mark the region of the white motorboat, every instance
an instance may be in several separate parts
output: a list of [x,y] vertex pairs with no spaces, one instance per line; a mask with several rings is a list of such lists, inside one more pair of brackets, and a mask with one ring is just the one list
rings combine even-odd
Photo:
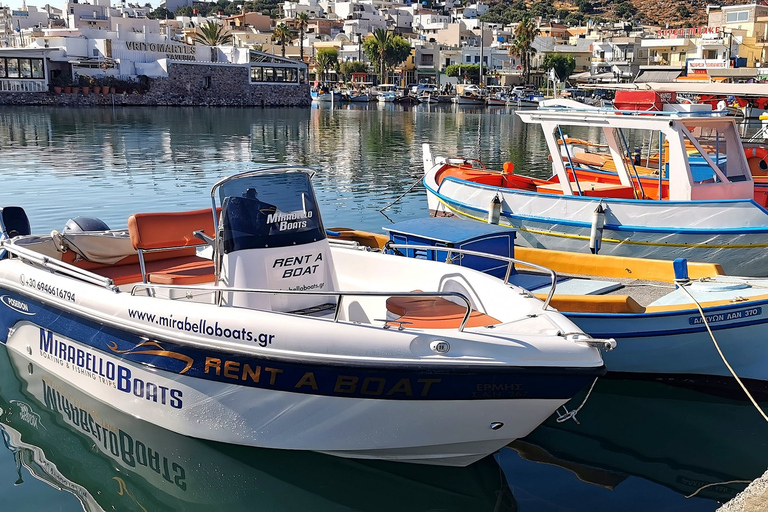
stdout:
[[605,369],[598,348],[614,342],[592,339],[561,315],[521,289],[475,271],[328,244],[307,168],[275,168],[237,174],[212,186],[212,208],[187,212],[133,214],[126,229],[112,230],[96,219],[73,218],[62,232],[33,236],[25,212],[19,207],[3,207],[0,271],[0,339],[8,349],[88,394],[120,410],[183,435],[240,445],[318,451],[339,456],[465,466],[525,435]]
[[[479,270],[525,288],[542,299],[552,292],[551,278],[523,262],[558,272],[557,284],[549,303],[585,331],[596,337],[616,339],[618,349],[602,354],[609,373],[656,374],[696,376],[701,378],[738,376],[750,386],[763,386],[768,380],[768,363],[761,355],[762,334],[768,327],[768,279],[727,276],[719,264],[633,258],[596,254],[567,252],[515,246],[516,232],[512,228],[449,217],[424,217],[389,224],[384,228],[390,236],[341,228],[331,228],[332,237],[359,243],[374,250],[396,250],[405,256],[436,260]],[[508,261],[513,256],[516,264],[509,267]]]

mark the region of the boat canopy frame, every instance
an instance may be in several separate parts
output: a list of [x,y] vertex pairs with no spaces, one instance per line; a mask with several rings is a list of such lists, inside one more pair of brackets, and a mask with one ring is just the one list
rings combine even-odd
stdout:
[[[549,151],[552,156],[554,170],[559,179],[564,196],[578,195],[579,185],[572,182],[560,154],[558,140],[564,126],[601,127],[622,185],[634,187],[635,180],[630,172],[622,142],[623,130],[635,130],[661,133],[669,142],[669,201],[705,200],[717,198],[742,199],[752,199],[754,194],[754,182],[743,150],[734,118],[711,113],[657,112],[613,110],[592,108],[576,109],[557,105],[541,107],[537,110],[516,112],[524,123],[541,125]],[[728,159],[725,173],[709,156],[698,139],[692,132],[698,128],[717,133],[717,141],[723,138]],[[696,182],[692,174],[689,157],[685,150],[686,138],[692,145],[718,178],[710,182]]]

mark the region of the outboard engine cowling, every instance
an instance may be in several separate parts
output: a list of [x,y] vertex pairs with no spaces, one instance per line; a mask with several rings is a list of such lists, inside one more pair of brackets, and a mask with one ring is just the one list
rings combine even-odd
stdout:
[[73,219],[69,219],[62,231],[64,233],[73,232],[77,233],[81,232],[98,231],[107,231],[110,229],[106,223],[97,218],[79,216]]

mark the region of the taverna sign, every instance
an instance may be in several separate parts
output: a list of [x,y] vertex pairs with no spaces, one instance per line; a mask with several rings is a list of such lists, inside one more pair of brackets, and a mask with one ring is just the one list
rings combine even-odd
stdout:
[[132,41],[125,42],[127,50],[162,54],[165,58],[176,61],[196,61],[196,46],[182,44],[152,43]]

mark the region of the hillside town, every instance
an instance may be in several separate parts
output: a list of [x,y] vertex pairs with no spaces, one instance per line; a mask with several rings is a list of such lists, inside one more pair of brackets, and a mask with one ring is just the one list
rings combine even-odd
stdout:
[[[469,82],[500,86],[529,84],[541,88],[624,82],[666,82],[685,80],[713,82],[760,82],[768,78],[768,6],[764,3],[707,7],[708,25],[672,29],[629,22],[569,25],[558,19],[526,18],[512,25],[482,21],[490,6],[483,3],[465,5],[448,0],[429,9],[420,4],[373,0],[304,0],[283,2],[281,18],[250,11],[229,15],[220,10],[203,18],[195,9],[188,15],[157,19],[151,6],[123,3],[113,6],[109,0],[91,0],[91,4],[72,0],[61,8],[50,6],[0,7],[0,92],[46,93],[62,87],[122,89],[184,96],[183,102],[209,104],[211,97],[231,89],[243,104],[307,104],[310,87],[323,83],[393,84],[400,87],[427,82],[439,86]],[[395,58],[371,51],[384,46],[383,39],[407,43]],[[161,7],[165,13],[190,12],[191,0],[170,0]],[[280,85],[277,96],[264,91]]]

